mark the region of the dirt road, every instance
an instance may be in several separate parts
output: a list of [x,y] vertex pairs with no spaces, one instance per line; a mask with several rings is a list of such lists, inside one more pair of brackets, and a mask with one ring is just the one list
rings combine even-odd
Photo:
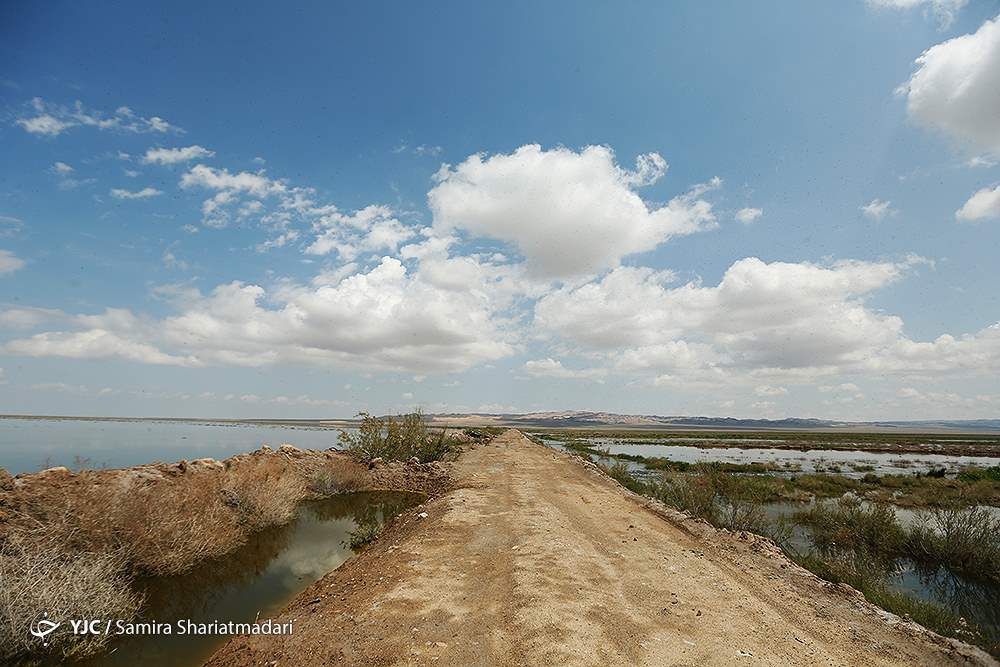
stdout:
[[631,494],[582,461],[531,443],[517,431],[507,431],[492,442],[464,453],[453,469],[459,488],[416,509],[367,550],[305,591],[281,616],[295,621],[292,637],[240,638],[224,646],[208,664],[218,667],[253,665],[735,665],[941,665],[996,664],[980,650],[944,639],[872,607],[856,593],[824,583],[786,560],[769,541],[721,532],[658,507]]

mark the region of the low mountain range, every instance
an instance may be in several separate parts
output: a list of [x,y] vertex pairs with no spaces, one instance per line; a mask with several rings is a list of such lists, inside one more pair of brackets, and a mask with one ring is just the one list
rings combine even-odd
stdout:
[[923,430],[1000,431],[1000,419],[895,421],[841,421],[806,418],[760,419],[743,419],[727,417],[639,415],[586,411],[552,411],[517,414],[507,413],[443,413],[427,415],[432,421],[446,423],[490,424],[514,426],[579,428],[584,427],[668,428],[685,429],[784,429],[807,430]]

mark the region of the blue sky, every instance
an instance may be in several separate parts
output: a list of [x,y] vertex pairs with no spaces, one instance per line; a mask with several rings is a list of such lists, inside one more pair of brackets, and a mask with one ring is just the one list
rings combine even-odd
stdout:
[[5,413],[308,417],[423,407],[426,411],[598,409],[637,413],[842,418],[996,417],[1000,408],[1000,185],[1000,1],[872,0],[840,3],[572,3],[303,5],[296,8],[171,2],[160,6],[6,3],[0,18],[0,402]]

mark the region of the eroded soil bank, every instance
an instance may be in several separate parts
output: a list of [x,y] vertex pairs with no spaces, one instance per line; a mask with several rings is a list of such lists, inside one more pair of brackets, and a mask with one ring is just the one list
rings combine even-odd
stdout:
[[293,636],[234,638],[207,663],[215,667],[273,664],[597,665],[614,664],[659,665],[991,665],[996,663],[979,649],[943,638],[872,606],[850,588],[829,585],[789,561],[768,539],[720,531],[630,493],[590,465],[530,442],[517,431],[507,431],[490,443],[470,449],[452,467],[457,488],[404,515],[389,532],[360,554],[301,593],[278,618],[296,624]]

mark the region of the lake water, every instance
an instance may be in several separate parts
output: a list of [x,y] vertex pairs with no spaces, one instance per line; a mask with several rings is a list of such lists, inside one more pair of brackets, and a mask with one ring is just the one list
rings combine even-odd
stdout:
[[[423,501],[423,495],[397,492],[348,493],[328,500],[307,502],[300,505],[294,522],[255,534],[248,543],[229,556],[205,563],[186,575],[150,579],[142,584],[146,594],[146,604],[138,620],[144,622],[158,621],[174,624],[180,619],[189,619],[196,623],[262,621],[275,616],[300,592],[354,554],[349,545],[350,533],[360,524],[384,521]],[[78,663],[76,667],[194,667],[202,664],[228,637],[179,635],[168,636],[136,636],[112,644],[109,653]]]
[[301,448],[324,449],[337,445],[339,429],[335,428],[254,425],[219,423],[139,420],[133,421],[111,421],[54,419],[0,419],[0,465],[11,473],[34,472],[46,467],[63,466],[75,469],[85,460],[85,467],[103,467],[118,468],[161,461],[170,462],[208,457],[218,459],[257,449],[265,444],[275,447],[285,442]]

